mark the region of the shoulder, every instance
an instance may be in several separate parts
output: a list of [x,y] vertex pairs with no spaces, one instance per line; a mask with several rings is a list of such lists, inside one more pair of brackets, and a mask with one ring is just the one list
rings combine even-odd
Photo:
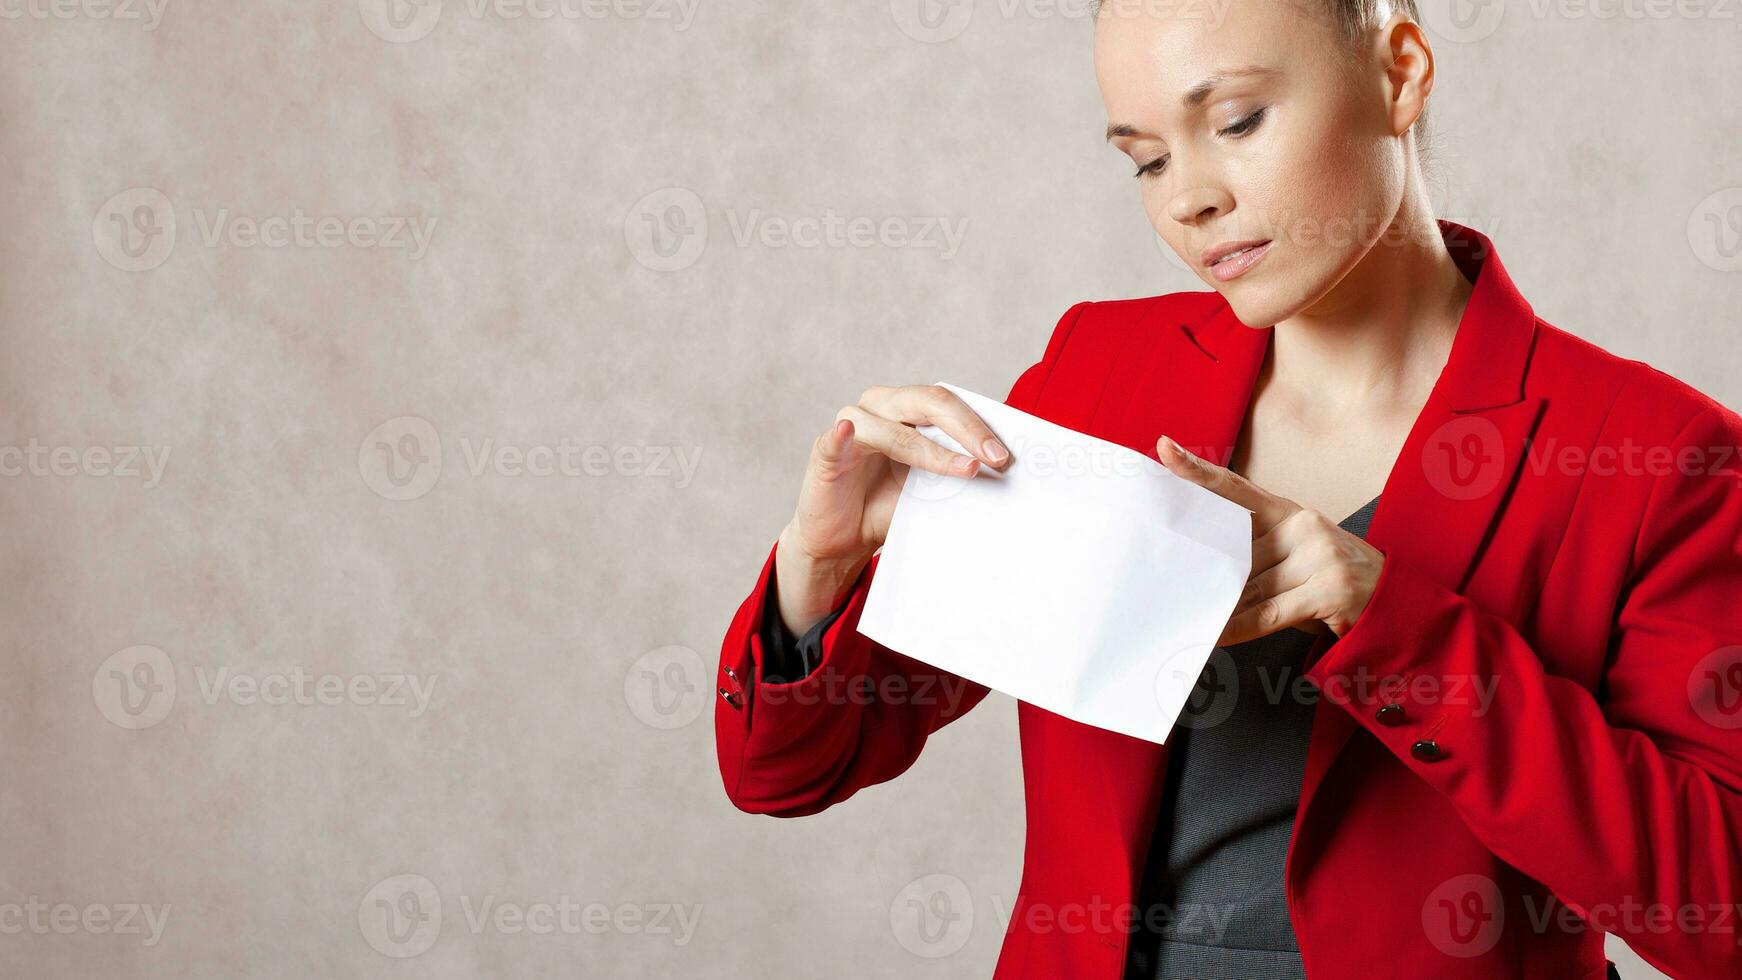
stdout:
[[1621,356],[1537,317],[1528,388],[1546,398],[1551,413],[1556,403],[1601,412],[1602,441],[1633,439],[1653,445],[1676,444],[1696,435],[1700,438],[1742,435],[1742,418],[1711,395],[1642,360]]
[[1209,320],[1228,309],[1227,301],[1222,295],[1212,290],[1198,291],[1180,291],[1144,297],[1088,301],[1078,304],[1102,326],[1111,326],[1136,323],[1159,323],[1193,325]]
[[1229,309],[1221,294],[1213,291],[1184,291],[1134,298],[1081,301],[1072,305],[1059,320],[1048,346],[1048,355],[1057,357],[1068,343],[1072,357],[1122,357],[1147,348],[1155,342],[1168,342],[1181,336],[1179,326],[1191,331]]

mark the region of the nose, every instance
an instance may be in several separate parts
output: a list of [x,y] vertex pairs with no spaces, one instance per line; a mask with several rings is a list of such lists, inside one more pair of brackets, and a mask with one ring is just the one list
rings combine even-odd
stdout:
[[1197,227],[1232,210],[1233,202],[1227,193],[1213,186],[1200,185],[1180,192],[1169,201],[1168,210],[1169,216],[1178,223],[1190,227]]

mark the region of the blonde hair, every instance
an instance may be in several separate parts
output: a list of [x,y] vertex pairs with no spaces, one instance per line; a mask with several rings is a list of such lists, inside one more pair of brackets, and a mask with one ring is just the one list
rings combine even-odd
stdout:
[[[1371,31],[1378,29],[1394,14],[1401,12],[1411,21],[1421,22],[1417,0],[1297,0],[1327,14],[1334,35],[1350,56],[1343,61],[1346,72],[1352,80],[1362,65],[1358,57]],[[1424,106],[1411,128],[1419,158],[1425,171],[1428,164],[1428,106]],[[1107,0],[1090,0],[1090,19],[1096,18],[1107,4]],[[1115,6],[1122,0],[1110,0]]]

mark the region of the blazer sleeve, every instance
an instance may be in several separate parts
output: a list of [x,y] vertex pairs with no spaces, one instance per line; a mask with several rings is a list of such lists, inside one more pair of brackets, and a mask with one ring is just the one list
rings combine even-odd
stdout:
[[[823,634],[846,612],[849,596],[835,609],[815,624],[801,637],[792,637],[780,621],[777,602],[766,602],[759,640],[764,651],[762,681],[774,683],[784,683],[799,679],[813,672],[821,661],[821,642]],[[771,576],[769,588],[771,598],[778,589],[778,579]]]
[[[715,733],[719,767],[728,798],[745,812],[794,817],[819,812],[866,787],[892,779],[913,765],[930,734],[967,712],[985,697],[989,689],[902,655],[859,634],[855,629],[879,560],[873,555],[850,591],[837,619],[822,632],[820,662],[807,674],[782,683],[766,679],[768,662],[761,626],[774,599],[772,589],[777,541],[766,556],[757,582],[730,622],[721,648],[715,707]],[[1020,374],[1004,403],[1026,411],[1033,409],[1087,303],[1074,304],[1057,323],[1041,359]]]
[[[1373,701],[1401,700],[1408,723],[1387,726],[1355,696],[1333,698],[1404,763],[1447,798],[1492,853],[1548,887],[1592,928],[1617,934],[1652,965],[1674,977],[1742,976],[1742,924],[1734,921],[1742,893],[1742,678],[1742,468],[1729,453],[1742,444],[1742,424],[1723,406],[1709,406],[1683,426],[1671,443],[1676,455],[1722,451],[1728,461],[1704,473],[1669,472],[1652,477],[1624,587],[1616,601],[1607,668],[1596,690],[1550,673],[1515,627],[1389,556],[1368,605],[1345,635],[1330,644],[1306,672],[1321,690],[1361,691],[1349,675],[1439,679],[1441,692],[1461,678],[1491,684],[1489,700],[1444,698],[1419,710],[1409,707],[1407,683]],[[1422,738],[1440,746],[1439,758],[1411,749]]]

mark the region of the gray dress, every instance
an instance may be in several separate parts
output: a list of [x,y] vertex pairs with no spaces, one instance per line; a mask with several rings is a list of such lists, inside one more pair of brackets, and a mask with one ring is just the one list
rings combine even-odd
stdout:
[[[1290,628],[1213,652],[1170,737],[1167,781],[1137,903],[1141,916],[1128,951],[1126,977],[1130,980],[1304,980],[1304,970],[1284,895],[1284,867],[1299,795],[1317,692],[1299,681],[1299,670],[1316,636]],[[1339,523],[1346,531],[1365,538],[1378,497]]]

